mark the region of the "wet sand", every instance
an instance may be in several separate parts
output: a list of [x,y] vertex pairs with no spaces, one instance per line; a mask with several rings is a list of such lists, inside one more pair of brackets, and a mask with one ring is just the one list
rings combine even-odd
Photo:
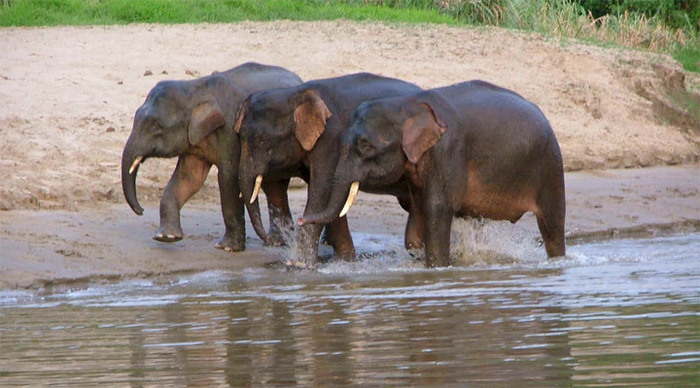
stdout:
[[[223,228],[218,205],[195,199],[183,209],[183,226],[186,236],[182,241],[172,244],[161,243],[150,239],[158,224],[158,203],[153,201],[144,203],[145,213],[142,217],[135,216],[125,203],[81,208],[73,211],[65,210],[42,211],[14,210],[0,213],[0,246],[3,250],[0,265],[0,289],[15,288],[45,289],[57,284],[111,281],[131,277],[156,277],[203,270],[241,270],[278,263],[285,251],[264,249],[248,223],[247,251],[232,254],[213,247]],[[567,232],[569,244],[592,238],[602,238],[700,230],[700,165],[567,173]],[[402,236],[406,215],[392,197],[362,193],[348,215],[352,232]],[[301,214],[305,200],[305,189],[290,190],[292,210],[297,217]],[[534,216],[528,214],[512,227],[523,229],[534,238],[539,237]]]

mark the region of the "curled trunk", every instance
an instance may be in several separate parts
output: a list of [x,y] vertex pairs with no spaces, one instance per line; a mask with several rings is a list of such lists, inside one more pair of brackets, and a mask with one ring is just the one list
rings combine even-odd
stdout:
[[260,210],[259,201],[255,200],[252,204],[247,201],[245,203],[246,208],[248,212],[251,223],[256,233],[263,242],[267,242],[268,235],[263,225]]
[[123,192],[127,202],[133,211],[138,215],[143,215],[143,209],[138,202],[136,190],[136,178],[139,168],[139,164],[134,165],[134,161],[140,156],[133,152],[129,142],[128,142],[124,149],[122,157],[121,176]]
[[298,224],[302,226],[306,224],[327,224],[338,218],[345,205],[353,182],[349,181],[336,181],[333,187],[332,193],[325,210],[319,213],[306,215],[298,220]]

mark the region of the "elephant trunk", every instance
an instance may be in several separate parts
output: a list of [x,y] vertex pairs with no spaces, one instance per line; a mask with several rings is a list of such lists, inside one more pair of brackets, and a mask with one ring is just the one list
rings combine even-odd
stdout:
[[259,203],[260,202],[256,199],[253,203],[249,203],[247,200],[245,204],[249,215],[250,220],[255,232],[258,236],[263,242],[267,242],[268,235],[263,225],[262,220]]
[[130,207],[138,215],[143,215],[143,210],[138,201],[136,191],[136,178],[140,164],[144,159],[143,155],[138,155],[133,149],[131,139],[129,139],[124,149],[122,157],[121,176],[123,192],[126,200]]
[[259,191],[262,181],[262,175],[258,175],[258,178],[254,178],[243,161],[239,167],[239,186],[241,191],[242,199],[244,202],[252,225],[257,235],[265,242],[267,242],[268,235],[263,225],[259,202],[256,194],[254,199],[253,197],[253,192],[256,191],[253,186],[253,182],[256,181],[257,192]]
[[325,210],[319,213],[306,215],[298,220],[298,225],[301,226],[308,224],[328,224],[337,218],[345,216],[354,202],[356,196],[359,189],[360,181],[336,181],[333,187],[332,193]]

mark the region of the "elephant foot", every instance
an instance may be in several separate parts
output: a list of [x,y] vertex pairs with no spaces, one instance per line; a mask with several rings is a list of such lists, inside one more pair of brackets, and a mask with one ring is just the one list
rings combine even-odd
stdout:
[[179,241],[183,239],[183,233],[181,229],[173,230],[167,230],[162,227],[157,230],[155,236],[154,234],[153,239],[160,242],[171,243]]
[[335,253],[335,257],[343,261],[347,262],[351,262],[355,261],[356,255],[354,248],[350,248],[348,251],[348,249],[341,251],[336,251]]
[[215,244],[216,249],[222,249],[228,252],[237,252],[245,250],[245,239],[236,239],[228,235],[223,235]]
[[264,243],[264,246],[269,247],[275,247],[284,246],[288,245],[280,232],[270,231],[266,240]]
[[293,254],[291,257],[280,260],[288,269],[293,270],[313,270],[317,267],[320,262],[319,258],[315,256],[311,259],[307,258],[302,255],[297,254]]
[[293,270],[300,270],[311,269],[311,267],[307,266],[308,265],[304,262],[293,260],[288,260],[283,263],[288,269]]
[[425,253],[424,249],[420,248],[409,248],[408,247],[407,252],[411,258],[417,261],[424,262],[425,262]]

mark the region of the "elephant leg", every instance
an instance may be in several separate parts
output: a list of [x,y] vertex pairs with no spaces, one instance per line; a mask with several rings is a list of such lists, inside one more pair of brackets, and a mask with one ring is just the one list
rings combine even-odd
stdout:
[[297,249],[296,256],[301,263],[296,263],[302,265],[307,268],[314,268],[318,262],[318,256],[319,238],[323,225],[311,224],[298,227],[297,244]]
[[424,248],[424,236],[425,232],[424,225],[425,222],[422,215],[419,215],[412,212],[409,215],[405,232],[405,248],[408,250],[416,249],[420,249]]
[[405,246],[407,250],[418,249],[424,248],[425,220],[420,204],[421,200],[419,196],[413,195],[414,200],[408,201],[400,201],[401,206],[409,212],[405,233]]
[[180,210],[188,200],[193,195],[199,190],[205,181],[212,164],[197,157],[190,155],[183,155],[179,157],[177,165],[161,199],[160,206],[160,226],[153,238],[162,242],[173,242],[181,240],[183,236],[180,220]]
[[[298,228],[297,241],[297,255],[298,260],[303,261],[303,265],[309,268],[314,268],[318,262],[318,256],[319,238],[324,225],[317,224],[306,224]],[[328,200],[328,190],[313,183],[316,182],[328,182],[330,173],[324,175],[317,172],[309,181],[309,185],[307,191],[307,202],[303,215],[314,214],[323,210],[323,207]]]
[[[329,200],[331,193],[327,183],[331,181],[334,173],[327,160],[311,160],[312,167],[320,165],[320,168],[311,168],[307,196],[306,206],[304,210],[304,216],[320,213],[324,210]],[[303,260],[306,268],[314,268],[318,262],[319,237],[323,228],[323,224],[306,224],[298,228],[297,251],[299,260]],[[346,258],[354,258],[354,247],[345,216],[330,222],[327,226],[333,247],[336,255]]]
[[450,235],[452,222],[454,215],[454,211],[446,204],[444,200],[431,200],[429,195],[426,199],[425,214],[425,263],[428,268],[449,266],[451,263],[449,255],[450,251]]
[[264,180],[262,187],[266,195],[268,204],[269,224],[268,238],[264,245],[271,246],[279,246],[286,245],[284,236],[294,229],[292,217],[287,194],[290,180],[286,179],[279,181],[270,183]]
[[413,202],[410,197],[397,197],[397,199],[400,205],[406,212],[410,212],[412,209],[412,204]]
[[540,195],[538,202],[538,209],[536,216],[539,229],[542,236],[547,254],[549,258],[563,256],[566,254],[565,240],[565,218],[566,208],[563,184],[559,190],[548,190]]
[[321,236],[320,243],[326,245],[332,245],[333,238],[331,230],[327,225],[323,230]]
[[224,233],[215,244],[216,248],[231,252],[241,251],[245,249],[246,237],[244,209],[244,200],[239,197],[240,191],[237,168],[231,160],[238,160],[238,154],[222,158],[226,161],[218,163],[218,180],[220,192],[221,205],[225,228]]
[[347,217],[345,216],[336,219],[327,225],[326,229],[328,232],[330,238],[330,242],[334,249],[335,255],[345,260],[351,260],[355,258],[355,252],[353,240],[348,226]]

